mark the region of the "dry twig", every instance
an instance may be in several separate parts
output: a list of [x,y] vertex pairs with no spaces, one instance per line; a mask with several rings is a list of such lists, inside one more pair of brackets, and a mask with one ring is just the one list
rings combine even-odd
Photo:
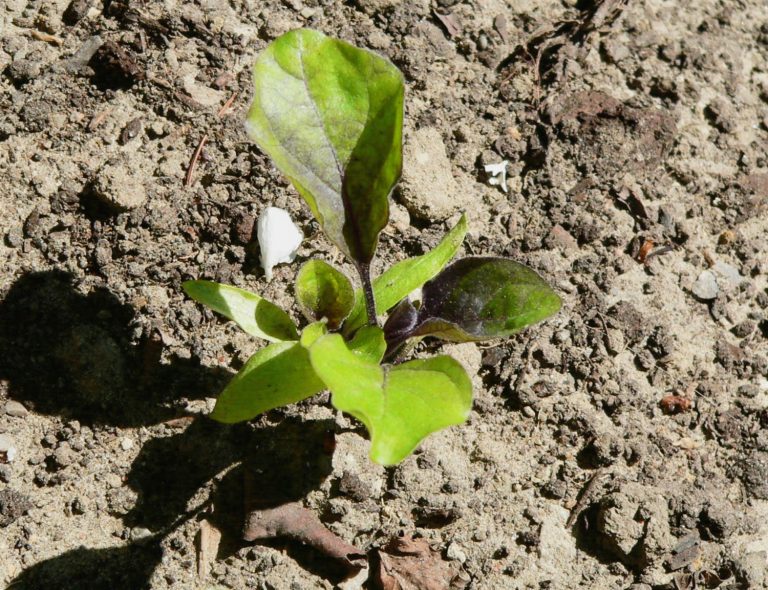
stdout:
[[201,139],[197,147],[194,152],[192,157],[185,177],[184,186],[189,188],[192,184],[192,177],[205,144],[207,142],[208,136],[206,133]]

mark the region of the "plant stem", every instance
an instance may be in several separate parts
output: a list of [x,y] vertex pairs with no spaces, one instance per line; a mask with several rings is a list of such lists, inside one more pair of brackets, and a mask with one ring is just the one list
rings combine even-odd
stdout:
[[357,263],[356,267],[361,280],[364,295],[369,326],[378,326],[377,316],[374,296],[370,274],[370,268],[369,263]]

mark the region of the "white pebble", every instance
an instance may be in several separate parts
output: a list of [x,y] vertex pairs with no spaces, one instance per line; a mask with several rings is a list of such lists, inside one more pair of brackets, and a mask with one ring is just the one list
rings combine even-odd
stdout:
[[133,448],[134,446],[134,440],[130,438],[123,438],[120,443],[121,448],[125,451],[127,451]]
[[15,400],[11,400],[6,403],[4,409],[5,413],[10,416],[15,417],[23,417],[27,415],[28,411],[25,406]]
[[716,298],[719,291],[719,289],[715,275],[710,270],[704,270],[698,277],[693,285],[692,290],[695,296],[702,300],[711,300]]
[[446,555],[449,560],[458,561],[461,563],[465,563],[467,559],[467,556],[462,547],[457,543],[453,542],[449,544],[449,545],[446,551]]

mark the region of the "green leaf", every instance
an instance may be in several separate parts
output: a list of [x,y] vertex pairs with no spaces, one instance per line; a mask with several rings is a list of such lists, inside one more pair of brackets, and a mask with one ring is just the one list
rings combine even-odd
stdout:
[[[463,214],[456,226],[449,231],[434,249],[423,255],[398,262],[373,281],[374,296],[377,310],[385,312],[397,304],[410,293],[438,274],[455,255],[462,243],[467,231],[467,220]],[[367,321],[364,297],[361,290],[357,290],[356,295],[355,306],[343,326],[343,333],[350,335]]]
[[288,314],[276,305],[261,297],[249,291],[232,286],[204,280],[196,280],[183,283],[183,288],[191,298],[234,321],[247,333],[253,336],[263,338],[271,342],[294,341],[299,339],[296,327]]
[[221,393],[210,417],[220,422],[231,423],[249,420],[262,413],[275,408],[300,401],[325,389],[324,383],[320,380],[311,366],[307,350],[300,343],[283,342],[271,344],[255,353]]
[[327,324],[323,321],[317,321],[305,327],[300,338],[300,342],[302,346],[308,349],[318,338],[328,333]]
[[277,166],[292,182],[332,241],[357,263],[367,263],[372,259],[381,229],[387,224],[389,214],[388,196],[401,175],[402,159],[403,79],[398,69],[383,57],[312,30],[300,29],[284,34],[269,45],[259,56],[254,66],[253,77],[255,95],[247,119],[247,129],[260,148],[272,158]]
[[470,257],[456,261],[423,287],[421,307],[408,337],[431,335],[458,342],[487,340],[512,335],[529,325],[547,318],[557,312],[561,306],[561,299],[538,274],[528,267],[505,258],[483,257]]
[[297,301],[308,319],[313,320],[327,319],[329,329],[336,329],[349,314],[354,303],[354,289],[349,279],[339,271],[327,263],[321,260],[311,260],[303,265],[297,276],[295,289]]
[[468,416],[472,401],[471,381],[459,363],[450,357],[444,356],[412,361],[394,366],[383,366],[351,352],[340,335],[330,334],[317,340],[310,350],[310,359],[316,372],[332,392],[332,403],[338,409],[354,416],[366,426],[371,438],[371,460],[384,465],[395,464],[406,458],[427,435],[443,428],[463,422]]
[[352,352],[361,356],[375,363],[380,363],[383,358],[386,351],[386,343],[383,330],[377,326],[364,326],[357,331],[352,339],[347,343],[349,348]]

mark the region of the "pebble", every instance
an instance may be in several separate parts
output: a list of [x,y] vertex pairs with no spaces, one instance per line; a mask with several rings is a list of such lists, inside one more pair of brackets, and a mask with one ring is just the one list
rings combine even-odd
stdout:
[[461,563],[465,563],[467,559],[467,556],[462,547],[458,543],[452,542],[448,547],[446,551],[446,555],[448,559],[454,561],[458,561]]
[[719,291],[719,289],[715,275],[710,270],[705,270],[697,278],[692,288],[694,295],[701,300],[711,300],[716,298]]
[[8,435],[0,434],[0,462],[5,463],[13,462],[17,455],[18,451],[13,440]]
[[0,480],[4,483],[10,483],[12,474],[12,468],[8,465],[0,464]]
[[10,416],[15,417],[25,417],[29,413],[27,409],[20,403],[14,400],[6,402],[4,409],[5,413]]
[[142,527],[137,527],[130,530],[130,541],[136,542],[146,538],[151,537],[152,533],[149,529]]
[[53,455],[56,466],[61,469],[71,465],[76,460],[76,456],[68,444],[62,443],[56,450]]
[[120,443],[122,450],[127,451],[133,448],[134,446],[134,440],[129,438],[123,438]]
[[96,175],[93,187],[95,195],[104,203],[116,211],[126,211],[135,209],[143,205],[147,199],[147,193],[143,181],[144,175],[138,170],[132,169],[125,165],[117,163],[108,163],[103,166]]
[[21,245],[23,241],[23,236],[22,231],[20,227],[15,227],[10,229],[6,235],[6,244],[11,247],[15,248]]
[[737,287],[743,279],[743,278],[737,268],[729,264],[718,261],[713,266],[713,271],[723,279],[725,280],[726,286],[733,288]]
[[122,478],[118,475],[114,473],[111,473],[106,476],[105,480],[109,487],[114,488],[119,488],[123,485]]

